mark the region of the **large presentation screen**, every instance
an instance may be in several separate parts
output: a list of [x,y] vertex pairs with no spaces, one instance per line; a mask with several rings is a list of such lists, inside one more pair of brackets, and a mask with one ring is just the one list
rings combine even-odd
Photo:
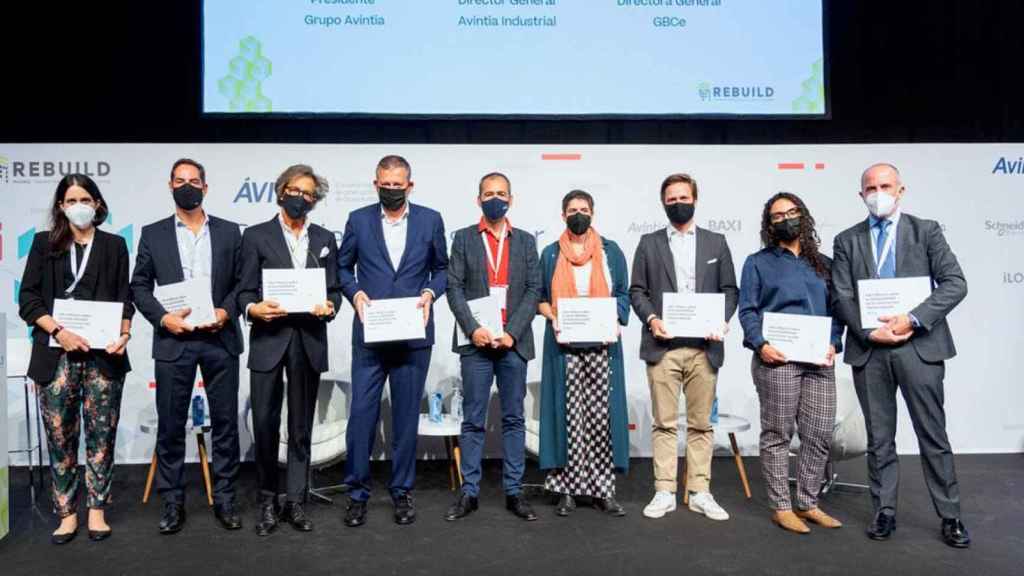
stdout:
[[826,115],[823,0],[354,0],[204,0],[202,15],[203,110],[207,113],[444,116],[499,116]]

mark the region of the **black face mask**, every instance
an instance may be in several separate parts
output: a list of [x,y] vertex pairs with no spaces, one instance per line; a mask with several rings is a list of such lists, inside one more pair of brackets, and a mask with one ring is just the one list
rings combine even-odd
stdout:
[[800,233],[801,217],[795,217],[786,219],[780,222],[776,222],[772,224],[773,235],[779,240],[788,242],[798,238]]
[[305,217],[313,208],[313,204],[309,202],[301,195],[286,195],[280,203],[290,218],[298,220]]
[[665,204],[664,209],[668,218],[673,224],[680,225],[684,224],[692,220],[695,211],[695,207],[693,203],[687,203],[678,202],[671,204]]
[[567,217],[566,222],[569,229],[572,233],[578,236],[583,235],[590,228],[591,222],[591,216],[580,212],[577,212]]
[[379,187],[378,190],[379,199],[382,205],[386,210],[393,211],[397,210],[403,206],[406,201],[406,189],[400,188],[391,188]]
[[184,210],[191,210],[201,206],[203,199],[203,190],[187,183],[173,189],[173,198],[177,206]]

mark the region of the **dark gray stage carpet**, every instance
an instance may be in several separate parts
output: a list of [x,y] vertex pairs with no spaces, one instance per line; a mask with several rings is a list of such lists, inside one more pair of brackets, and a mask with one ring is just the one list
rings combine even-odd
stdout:
[[[3,576],[73,574],[135,575],[291,574],[403,574],[781,574],[910,574],[978,576],[1024,574],[1024,455],[959,456],[956,461],[963,495],[964,518],[975,542],[970,550],[949,549],[940,541],[937,519],[927,496],[918,458],[901,458],[903,479],[897,531],[893,540],[882,543],[871,542],[862,534],[871,512],[868,494],[843,492],[826,495],[821,506],[847,524],[836,532],[816,528],[808,537],[787,534],[770,523],[756,458],[745,459],[755,497],[745,500],[732,459],[717,457],[714,463],[714,493],[733,518],[725,522],[713,522],[682,508],[660,520],[645,519],[640,512],[651,495],[651,461],[634,459],[629,476],[619,478],[619,494],[629,516],[615,520],[583,506],[570,519],[557,518],[543,496],[532,498],[541,519],[525,524],[504,511],[498,462],[487,463],[480,511],[461,521],[447,524],[441,517],[452,498],[446,469],[441,462],[421,462],[417,498],[419,522],[401,528],[392,522],[390,502],[382,490],[373,497],[368,525],[354,530],[342,526],[344,495],[332,505],[311,505],[316,531],[302,535],[285,526],[265,540],[252,533],[255,512],[254,470],[247,464],[241,473],[245,529],[230,534],[219,528],[204,502],[198,468],[191,467],[187,527],[177,536],[162,537],[156,531],[160,510],[158,498],[141,505],[146,466],[120,466],[113,489],[117,499],[108,516],[115,532],[110,541],[90,543],[82,529],[77,540],[61,548],[50,544],[47,537],[55,525],[45,496],[39,499],[42,514],[29,508],[26,469],[13,472],[13,533],[0,543],[0,572]],[[863,481],[865,473],[862,459],[840,466],[846,480]],[[317,483],[339,479],[340,466],[317,475]],[[388,468],[384,463],[374,469],[379,487],[386,483]],[[538,483],[542,477],[531,460],[527,480]]]

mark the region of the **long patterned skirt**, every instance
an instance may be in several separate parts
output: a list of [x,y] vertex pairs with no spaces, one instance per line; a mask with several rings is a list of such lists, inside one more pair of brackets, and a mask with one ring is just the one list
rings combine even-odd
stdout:
[[615,483],[609,407],[610,375],[609,355],[606,347],[571,350],[566,353],[567,367],[566,381],[567,423],[567,466],[550,471],[545,482],[545,488],[552,493],[605,499],[615,497]]

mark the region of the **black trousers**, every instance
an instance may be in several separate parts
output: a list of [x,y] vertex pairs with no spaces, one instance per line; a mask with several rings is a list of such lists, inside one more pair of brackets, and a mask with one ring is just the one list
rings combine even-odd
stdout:
[[284,376],[287,375],[288,434],[286,492],[286,502],[302,502],[305,498],[310,460],[312,425],[319,384],[320,374],[310,365],[299,330],[294,330],[287,351],[281,361],[273,370],[266,372],[251,371],[250,376],[255,455],[261,499],[265,501],[272,499],[279,493],[278,464],[281,413],[285,392]]
[[212,469],[215,502],[219,504],[233,502],[235,498],[235,485],[239,470],[238,392],[239,388],[239,358],[226,350],[216,334],[189,336],[181,356],[173,362],[155,361],[156,399],[159,420],[156,451],[158,459],[157,490],[165,502],[184,503],[184,462],[186,442],[186,425],[197,368],[201,371],[212,425]]
[[959,487],[955,472],[953,453],[947,436],[944,408],[944,363],[929,363],[922,361],[911,343],[891,348],[875,348],[864,367],[853,369],[854,383],[866,423],[868,442],[867,458],[870,490],[875,510],[896,511],[899,479],[899,467],[895,439],[897,424],[897,389],[902,393],[918,441],[925,481],[937,514],[943,519],[960,517],[960,502]]

